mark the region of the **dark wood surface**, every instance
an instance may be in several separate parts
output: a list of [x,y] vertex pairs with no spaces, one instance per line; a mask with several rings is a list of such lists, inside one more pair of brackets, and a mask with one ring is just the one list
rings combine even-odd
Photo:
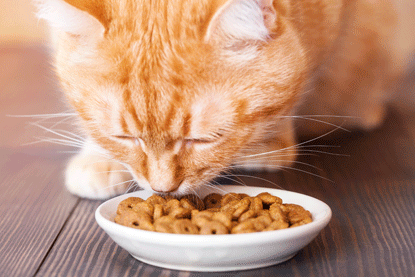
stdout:
[[[290,260],[281,264],[261,269],[237,272],[215,273],[180,272],[154,267],[135,260],[127,252],[116,245],[97,225],[94,218],[94,211],[102,201],[94,201],[79,199],[69,194],[63,187],[63,169],[72,149],[46,143],[32,144],[40,136],[50,136],[38,127],[30,125],[35,119],[8,116],[16,115],[55,113],[67,110],[61,99],[61,95],[50,67],[47,52],[42,48],[0,48],[0,268],[0,276],[415,276],[415,117],[411,114],[404,114],[396,108],[391,108],[383,126],[371,132],[361,133],[338,132],[339,136],[331,141],[314,141],[304,148],[296,167],[277,173],[260,173],[234,172],[235,180],[250,186],[278,187],[306,194],[324,201],[333,209],[333,219],[316,239]],[[223,182],[237,184],[224,178]],[[315,147],[322,144],[328,147]]]

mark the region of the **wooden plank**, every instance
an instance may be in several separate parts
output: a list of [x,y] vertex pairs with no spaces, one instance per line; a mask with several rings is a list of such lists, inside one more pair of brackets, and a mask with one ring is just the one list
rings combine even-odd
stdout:
[[52,155],[48,156],[32,155],[14,152],[0,148],[0,192],[0,235],[0,276],[30,276],[34,274],[46,255],[78,200],[66,192],[62,184],[62,170],[63,158]]
[[128,253],[119,248],[99,227],[95,222],[94,215],[95,210],[102,201],[94,201],[82,200],[74,212],[57,241],[55,245],[39,271],[39,276],[57,276],[61,275],[72,276],[126,276],[132,273],[142,271],[143,265],[132,260]]

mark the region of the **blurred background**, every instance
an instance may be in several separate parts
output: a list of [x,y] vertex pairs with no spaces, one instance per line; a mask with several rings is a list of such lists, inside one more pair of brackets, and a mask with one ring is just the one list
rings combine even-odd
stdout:
[[47,35],[47,31],[44,22],[38,20],[35,15],[35,10],[31,0],[20,0],[16,1],[4,0],[0,2],[0,42],[2,45],[35,44],[41,44],[45,42]]
[[[57,113],[68,109],[62,98],[51,64],[51,56],[48,47],[48,30],[46,24],[36,18],[35,8],[31,0],[20,0],[16,1],[2,0],[0,4],[0,130],[5,131],[10,135],[0,135],[0,147],[12,147],[24,152],[26,144],[38,141],[37,137],[46,135],[44,131],[28,124],[28,122],[36,122],[40,118],[18,118],[9,116],[22,115],[31,115]],[[51,152],[56,152],[54,144],[35,144],[42,149],[45,147],[52,150]]]

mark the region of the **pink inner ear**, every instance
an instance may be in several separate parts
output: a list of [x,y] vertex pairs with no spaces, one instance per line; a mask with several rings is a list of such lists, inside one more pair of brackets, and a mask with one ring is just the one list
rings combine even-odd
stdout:
[[260,7],[263,13],[264,22],[265,26],[269,29],[273,27],[275,25],[276,19],[276,11],[274,8],[273,4],[273,0],[259,0]]
[[275,23],[276,15],[272,0],[228,0],[225,4],[220,7],[212,18],[206,33],[205,40],[215,39],[215,34],[219,36],[218,40],[266,40],[269,33],[267,28],[268,26],[272,27]]

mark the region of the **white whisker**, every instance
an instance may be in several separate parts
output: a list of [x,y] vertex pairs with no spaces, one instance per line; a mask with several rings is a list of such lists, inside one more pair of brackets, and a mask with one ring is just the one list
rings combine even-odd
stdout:
[[256,179],[263,181],[264,181],[271,184],[276,187],[279,188],[283,189],[282,187],[278,185],[274,182],[271,181],[264,178],[258,177],[259,176],[246,175],[234,174],[229,175],[232,177],[232,176],[239,177],[246,177]]
[[131,181],[125,193],[125,194],[128,193],[128,192],[136,187],[139,187],[137,183],[134,181],[136,180],[132,181]]
[[300,169],[293,167],[280,166],[280,168],[284,168],[288,170],[292,170],[300,172],[313,176],[317,177],[330,182],[333,183],[335,182],[329,179],[324,177],[317,174],[312,173],[305,170]]
[[225,175],[219,175],[220,178],[224,178],[225,179],[230,180],[243,186],[247,186],[244,182],[239,180],[235,180]]
[[346,129],[345,128],[335,124],[321,120],[313,118],[302,116],[280,116],[284,118],[287,117],[291,118],[302,119],[307,120],[315,122],[322,123],[329,126],[336,127],[338,129],[340,129],[347,132],[351,132],[350,130]]
[[[307,166],[315,169],[320,171],[324,171],[322,169],[315,166],[311,164],[299,161],[292,161],[293,164],[298,164]],[[284,162],[284,160],[273,159],[271,156],[271,161],[274,162]],[[253,161],[257,162],[259,161],[261,161],[257,159]],[[270,160],[270,158],[267,158],[267,160]],[[237,164],[236,164],[237,166],[239,165]],[[276,158],[278,157],[273,157]]]
[[[221,192],[223,194],[227,193],[226,191],[220,188],[221,184],[216,181],[212,180],[209,182],[205,182],[203,185],[208,187],[213,189],[212,190],[212,191]],[[211,184],[211,182],[217,183],[215,184]]]
[[109,188],[118,186],[129,182],[134,182],[135,180],[133,179],[132,179],[125,181],[121,182],[105,187],[99,189],[99,190],[103,190]]
[[74,141],[79,141],[74,138],[68,136],[46,127],[35,123],[29,123],[32,125],[42,129],[48,132],[56,135],[60,137],[66,138],[66,139]]
[[328,132],[315,138],[302,142],[295,145],[290,146],[276,150],[255,154],[244,156],[247,157],[253,157],[267,155],[271,153],[276,153],[288,150],[289,149],[293,149],[294,151],[295,147],[296,147],[307,144],[308,143],[319,139],[329,135],[330,134],[334,132],[340,128],[336,128]]
[[82,145],[78,144],[73,143],[75,142],[63,140],[51,138],[34,137],[39,140],[36,141],[23,144],[21,145],[26,146],[42,143],[48,142],[46,143],[52,143],[60,145],[69,146],[78,148],[82,148]]
[[7,117],[18,118],[55,118],[72,116],[76,116],[78,114],[74,113],[68,113],[62,112],[64,113],[48,114],[42,114],[24,115],[6,115]]

